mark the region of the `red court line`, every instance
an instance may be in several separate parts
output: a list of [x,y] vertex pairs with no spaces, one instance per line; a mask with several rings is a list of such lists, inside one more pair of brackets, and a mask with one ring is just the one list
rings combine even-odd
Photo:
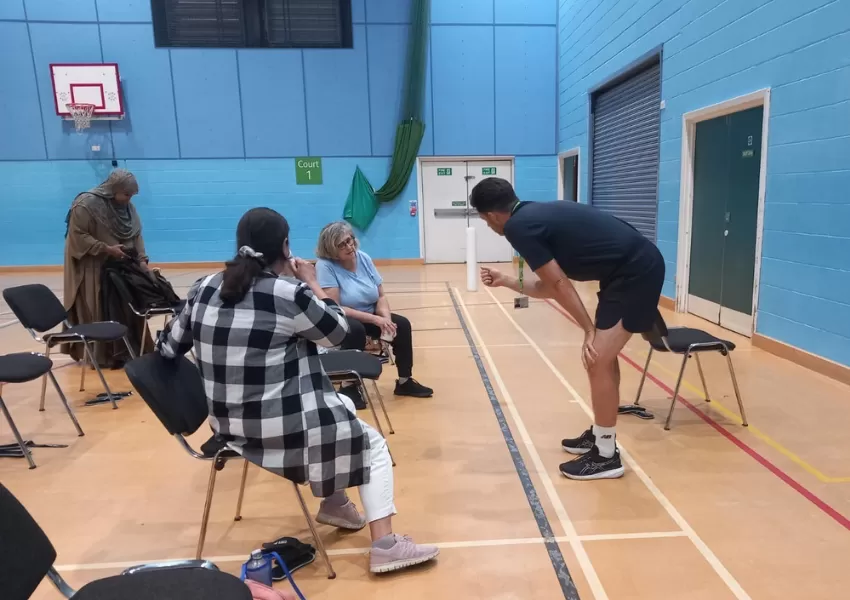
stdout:
[[[711,426],[718,432],[789,486],[796,491],[847,530],[850,530],[850,520],[795,480],[788,474],[705,413],[679,395],[676,399]],[[672,396],[674,390],[647,371],[647,378],[663,390]],[[578,323],[567,312],[558,305],[546,298],[546,303],[578,327]],[[621,352],[619,356],[627,363],[642,373],[643,367]]]

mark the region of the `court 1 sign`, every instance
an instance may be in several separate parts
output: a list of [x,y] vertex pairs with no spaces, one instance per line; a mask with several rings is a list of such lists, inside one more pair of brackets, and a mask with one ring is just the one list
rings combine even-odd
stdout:
[[296,185],[320,185],[323,183],[322,174],[322,159],[318,157],[299,157],[295,159]]

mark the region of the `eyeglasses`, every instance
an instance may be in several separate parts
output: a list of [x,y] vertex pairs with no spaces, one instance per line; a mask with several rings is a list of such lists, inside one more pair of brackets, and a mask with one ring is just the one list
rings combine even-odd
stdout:
[[353,235],[346,238],[340,242],[336,244],[337,249],[342,250],[349,246],[355,246],[355,238]]

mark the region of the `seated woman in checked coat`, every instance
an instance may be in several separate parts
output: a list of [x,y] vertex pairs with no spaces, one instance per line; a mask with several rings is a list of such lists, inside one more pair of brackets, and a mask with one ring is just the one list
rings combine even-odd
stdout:
[[[247,460],[299,484],[308,482],[315,496],[323,498],[317,522],[359,531],[369,522],[372,541],[369,569],[375,573],[393,571],[432,560],[439,552],[436,547],[418,545],[408,538],[393,534],[391,520],[395,513],[391,459],[385,440],[369,425],[356,417],[351,401],[336,393],[323,369],[315,346],[335,347],[341,344],[349,330],[341,309],[319,286],[313,264],[290,256],[288,223],[284,217],[271,209],[254,208],[241,217],[236,234],[238,255],[227,264],[225,271],[198,281],[188,294],[186,306],[162,334],[158,350],[170,359],[194,349],[210,406],[210,422],[217,435]],[[358,486],[365,513],[362,517],[344,490]]]

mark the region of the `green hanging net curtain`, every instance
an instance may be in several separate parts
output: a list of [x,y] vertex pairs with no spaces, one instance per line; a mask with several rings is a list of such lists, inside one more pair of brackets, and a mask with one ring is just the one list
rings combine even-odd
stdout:
[[425,131],[425,127],[422,117],[424,102],[426,58],[429,28],[430,0],[412,0],[410,33],[408,45],[401,121],[397,128],[390,172],[384,185],[375,191],[360,169],[356,169],[342,217],[358,229],[366,230],[377,214],[380,203],[394,200],[405,188],[411,175]]

